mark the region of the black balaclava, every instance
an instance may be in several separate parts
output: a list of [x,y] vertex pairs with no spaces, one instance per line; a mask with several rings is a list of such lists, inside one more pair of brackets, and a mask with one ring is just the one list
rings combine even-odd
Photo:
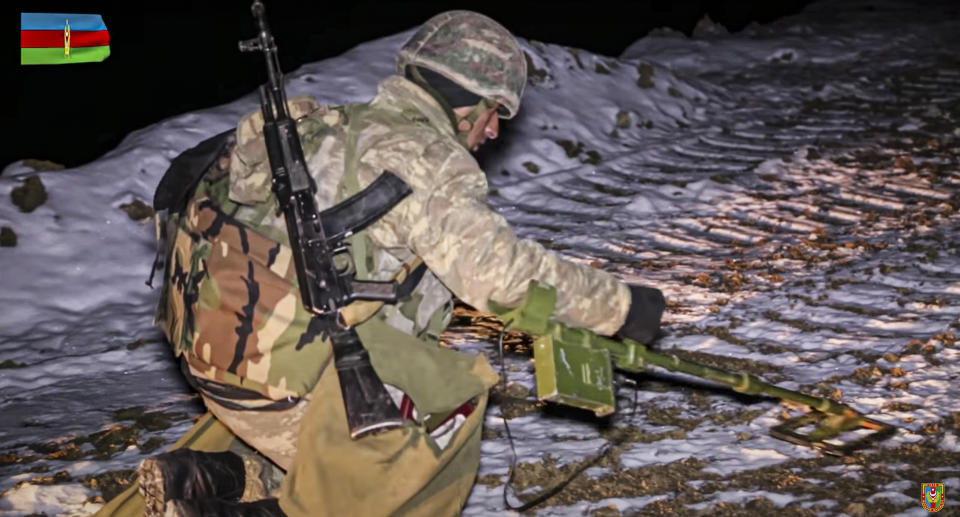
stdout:
[[[428,69],[411,66],[406,69],[406,77],[420,86],[436,99],[447,115],[456,133],[456,140],[466,148],[470,148],[468,140],[469,133],[484,109],[488,107],[484,99],[443,76]],[[458,116],[453,112],[453,107],[468,107],[473,106],[471,112],[465,116]],[[463,129],[459,126],[464,121],[469,123],[469,128]]]
[[408,78],[423,86],[426,84],[428,92],[440,98],[450,108],[474,106],[481,102],[482,97],[467,90],[458,84],[442,75],[425,68],[417,67],[408,67],[407,74]]

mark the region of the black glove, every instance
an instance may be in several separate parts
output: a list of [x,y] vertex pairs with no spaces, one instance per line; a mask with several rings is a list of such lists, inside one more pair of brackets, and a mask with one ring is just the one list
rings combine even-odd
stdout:
[[635,285],[630,285],[631,303],[624,325],[616,332],[620,338],[628,338],[647,345],[656,338],[660,327],[661,318],[665,305],[665,298],[659,289]]

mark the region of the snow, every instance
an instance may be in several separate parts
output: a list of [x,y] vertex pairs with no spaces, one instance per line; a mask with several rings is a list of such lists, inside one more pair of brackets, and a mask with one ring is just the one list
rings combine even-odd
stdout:
[[42,485],[24,484],[6,493],[0,503],[0,515],[9,516],[40,513],[70,517],[89,515],[98,510],[101,505],[84,501],[89,495],[89,489],[79,484],[72,483],[60,485]]
[[[931,441],[924,425],[946,426],[960,409],[959,351],[944,335],[960,336],[960,263],[956,246],[960,217],[947,209],[960,192],[956,126],[960,73],[944,63],[957,54],[956,15],[933,3],[924,10],[885,0],[813,3],[796,16],[734,34],[704,29],[694,39],[648,35],[614,58],[532,41],[523,42],[537,70],[519,117],[503,126],[503,137],[480,156],[491,185],[490,203],[525,237],[535,239],[580,263],[598,263],[627,281],[658,285],[672,303],[659,346],[751,360],[772,368],[765,374],[787,388],[810,390],[825,381],[852,407],[902,428],[881,450]],[[96,509],[98,492],[77,481],[88,475],[133,468],[145,455],[133,444],[107,459],[60,460],[29,447],[88,436],[117,424],[117,410],[138,406],[175,415],[169,427],[144,431],[136,443],[155,437],[170,443],[187,429],[200,409],[151,321],[157,292],[144,286],[155,250],[152,224],[131,221],[118,206],[136,199],[148,202],[170,159],[203,139],[228,129],[257,105],[252,94],[228,104],[167,119],[133,133],[101,159],[73,169],[37,173],[18,161],[0,173],[2,198],[32,174],[38,174],[50,199],[30,214],[0,200],[0,226],[12,226],[19,238],[15,248],[0,248],[0,360],[23,366],[0,369],[0,455],[36,456],[32,462],[0,463],[0,515],[46,514],[83,515]],[[623,444],[618,469],[640,469],[694,459],[707,462],[698,475],[726,478],[785,463],[818,458],[820,453],[767,436],[783,408],[770,401],[743,401],[677,375],[651,374],[674,391],[640,389],[636,412],[625,402],[609,425],[665,434],[680,427],[653,418],[647,411],[677,409],[675,417],[694,422],[682,438]],[[308,94],[330,104],[370,99],[378,81],[392,72],[392,55],[409,32],[362,45],[336,58],[306,65],[289,75],[288,96]],[[607,443],[595,421],[536,412],[509,421],[521,464],[552,456],[562,465],[592,457]],[[766,498],[774,504],[844,508],[849,503],[762,487],[715,491],[690,510]],[[863,504],[885,498],[905,515],[918,514],[919,482],[912,464],[885,464],[897,479],[873,486]],[[580,515],[611,505],[625,514],[676,495],[663,492],[545,507],[537,515]],[[511,454],[496,407],[487,412],[486,427],[501,436],[483,441],[480,475],[508,473]],[[503,514],[502,488],[476,485],[463,515]],[[510,381],[533,387],[532,366],[525,358],[509,357]],[[823,465],[814,474],[870,479],[862,465]],[[712,414],[760,409],[761,415],[746,422],[713,422]],[[695,280],[701,272],[717,281],[745,265],[739,289]],[[66,470],[75,481],[50,485],[32,484],[30,479]],[[949,491],[960,486],[956,465],[930,465],[942,474]],[[945,455],[960,451],[955,431],[939,435],[937,446]],[[491,342],[456,342],[461,349],[491,353]],[[615,469],[594,468],[583,475],[604,480]],[[621,401],[634,400],[631,387],[619,391]],[[812,484],[825,482],[807,471],[799,474]],[[864,381],[854,373],[878,368]],[[687,485],[698,490],[704,480],[692,478]],[[690,402],[694,393],[706,399],[707,405]],[[838,244],[832,251],[808,243]],[[889,410],[892,402],[915,405]]]

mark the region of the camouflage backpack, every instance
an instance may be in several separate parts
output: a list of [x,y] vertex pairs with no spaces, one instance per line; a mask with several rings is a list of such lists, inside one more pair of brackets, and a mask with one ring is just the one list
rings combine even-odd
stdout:
[[[260,202],[241,205],[231,200],[230,160],[247,160],[256,172],[265,158],[261,143],[256,140],[263,122],[258,111],[240,122],[236,132],[219,135],[177,158],[158,189],[155,207],[170,210],[166,221],[159,226],[166,239],[164,282],[156,319],[175,352],[185,363],[188,376],[249,390],[272,400],[295,400],[313,387],[332,353],[329,346],[311,325],[312,317],[302,306],[285,228],[276,215],[276,202],[271,192]],[[333,135],[345,139],[347,111],[360,112],[364,105],[330,108],[319,108],[312,99],[289,100],[291,115],[302,129],[307,124],[311,135]],[[359,279],[367,278],[379,263],[363,231],[350,238]],[[435,339],[451,317],[449,307],[437,311],[424,328],[416,328],[414,334]],[[357,302],[350,306],[353,322],[360,323],[381,308],[377,303]],[[398,315],[415,313],[420,299],[416,292],[409,299],[380,313]],[[355,175],[345,174],[339,189],[342,198],[358,190]],[[413,264],[400,264],[396,272],[401,281]],[[311,154],[316,139],[304,142],[305,153]],[[175,169],[191,169],[176,179]],[[175,189],[164,183],[179,185]]]

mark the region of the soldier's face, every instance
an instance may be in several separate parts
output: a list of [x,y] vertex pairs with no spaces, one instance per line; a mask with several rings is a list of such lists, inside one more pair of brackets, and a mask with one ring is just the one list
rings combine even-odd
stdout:
[[[499,130],[499,118],[497,115],[498,104],[493,106],[483,111],[476,120],[472,127],[470,127],[467,136],[467,147],[472,151],[476,151],[486,140],[498,138]],[[460,107],[453,110],[458,117],[464,117],[470,114],[473,107]],[[470,124],[465,121],[460,121],[463,123]],[[467,128],[459,128],[463,131]]]

